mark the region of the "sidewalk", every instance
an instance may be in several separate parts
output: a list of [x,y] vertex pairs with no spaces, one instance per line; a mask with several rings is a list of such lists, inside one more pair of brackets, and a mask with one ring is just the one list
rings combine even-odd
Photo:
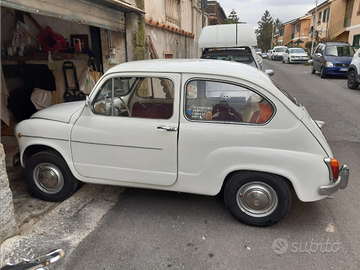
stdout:
[[26,182],[23,178],[23,169],[20,165],[12,168],[12,155],[16,149],[16,142],[14,147],[14,138],[3,136],[2,141],[5,147],[6,155],[7,172],[13,197],[14,208],[15,212],[15,218],[20,229],[20,234],[5,240],[1,244],[1,267],[8,262],[18,262],[25,258],[34,258],[45,254],[55,249],[62,248],[65,252],[65,257],[51,267],[51,269],[62,269],[67,257],[86,236],[94,230],[105,213],[115,205],[124,188],[120,187],[85,184],[75,193],[68,199],[60,203],[48,202],[40,200],[32,196],[27,190]]

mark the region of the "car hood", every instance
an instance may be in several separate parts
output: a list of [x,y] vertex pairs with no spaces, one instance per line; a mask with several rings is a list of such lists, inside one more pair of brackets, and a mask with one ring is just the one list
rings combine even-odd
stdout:
[[340,57],[336,56],[325,56],[326,61],[327,61],[335,63],[349,63],[349,65],[352,60],[352,57],[350,56],[344,56]]
[[84,107],[85,103],[85,101],[79,101],[75,102],[70,102],[54,105],[52,106],[37,112],[31,116],[31,119],[44,119],[56,121],[65,123],[69,123],[71,118],[76,112],[80,112],[80,110]]

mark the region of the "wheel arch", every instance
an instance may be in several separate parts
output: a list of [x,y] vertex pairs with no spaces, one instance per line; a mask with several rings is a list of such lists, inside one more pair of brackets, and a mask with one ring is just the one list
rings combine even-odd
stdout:
[[227,174],[223,182],[222,187],[220,193],[222,193],[230,178],[235,174],[245,172],[252,172],[268,174],[280,177],[281,178],[288,184],[290,189],[293,190],[294,190],[294,187],[292,183],[288,178],[281,175],[269,172],[262,171],[248,170],[236,170]]
[[356,81],[360,82],[359,81],[359,75],[357,67],[355,65],[351,64],[348,69],[348,74],[353,70],[355,70],[355,75]]
[[27,147],[24,151],[22,155],[22,163],[24,167],[25,167],[28,160],[34,155],[40,152],[45,151],[53,152],[54,153],[63,159],[65,159],[64,158],[60,152],[54,148],[46,145],[42,145],[36,144],[35,145],[31,145]]

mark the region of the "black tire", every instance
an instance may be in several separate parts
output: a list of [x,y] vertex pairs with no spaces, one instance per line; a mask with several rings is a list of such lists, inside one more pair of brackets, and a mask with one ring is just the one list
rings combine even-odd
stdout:
[[292,199],[290,188],[285,180],[275,175],[259,172],[240,172],[231,176],[226,185],[224,192],[224,199],[226,206],[233,216],[241,222],[248,225],[266,227],[274,224],[281,220],[288,212],[290,208]]
[[25,169],[26,178],[30,191],[37,197],[43,200],[50,201],[61,201],[67,198],[76,190],[79,181],[73,176],[68,166],[62,157],[58,156],[55,152],[47,151],[41,152],[34,155],[27,161]]
[[324,71],[324,67],[322,67],[320,71],[320,76],[321,78],[325,78],[326,76],[325,72]]
[[348,77],[347,84],[349,89],[357,89],[359,85],[359,83],[356,79],[356,74],[355,70],[351,70],[348,75]]
[[316,69],[315,71],[313,64],[312,66],[312,70],[311,73],[314,74],[316,73]]

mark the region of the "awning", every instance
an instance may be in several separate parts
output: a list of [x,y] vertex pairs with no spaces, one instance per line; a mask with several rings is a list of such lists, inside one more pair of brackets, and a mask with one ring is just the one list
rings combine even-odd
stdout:
[[117,0],[79,0],[77,1],[71,0],[1,0],[1,6],[23,11],[46,16],[54,17],[82,24],[90,25],[115,31],[125,31],[125,12],[134,12],[145,13],[144,11],[121,1]]
[[299,44],[300,43],[304,43],[302,40],[299,39],[293,43]]

